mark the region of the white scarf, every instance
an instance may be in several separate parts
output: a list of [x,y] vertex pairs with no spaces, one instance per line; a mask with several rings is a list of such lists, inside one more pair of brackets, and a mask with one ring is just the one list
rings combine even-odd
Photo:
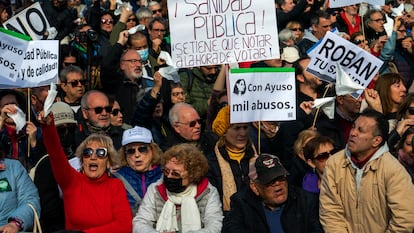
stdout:
[[177,222],[176,209],[176,205],[181,205],[181,225],[182,233],[186,233],[191,231],[200,230],[201,228],[201,219],[197,204],[195,200],[195,196],[197,193],[197,185],[190,185],[187,189],[180,193],[172,193],[167,190],[168,199],[164,205],[156,225],[156,231],[161,232],[179,231]]

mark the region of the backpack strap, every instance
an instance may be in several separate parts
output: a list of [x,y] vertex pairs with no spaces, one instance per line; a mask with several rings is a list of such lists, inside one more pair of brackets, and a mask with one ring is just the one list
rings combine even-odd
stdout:
[[139,203],[141,202],[141,199],[138,194],[133,188],[130,184],[121,174],[117,173],[113,173],[113,175],[121,180],[129,194]]

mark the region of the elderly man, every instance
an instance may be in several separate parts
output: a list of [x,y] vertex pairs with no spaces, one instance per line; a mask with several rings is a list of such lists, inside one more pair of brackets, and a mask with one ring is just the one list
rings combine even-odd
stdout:
[[110,121],[110,115],[112,108],[109,104],[109,100],[107,96],[103,93],[99,91],[95,90],[90,91],[86,92],[81,101],[81,109],[83,118],[80,122],[75,132],[75,136],[74,149],[76,150],[77,146],[88,136],[93,133],[103,133],[109,136],[113,139],[114,146],[116,149],[120,149],[122,136],[123,131],[121,127],[111,126]]
[[251,162],[249,172],[250,184],[250,188],[237,192],[231,199],[231,210],[224,219],[222,232],[227,233],[249,233],[253,232],[268,233],[274,233],[279,232],[292,233],[323,232],[318,217],[318,198],[314,194],[308,193],[294,186],[289,186],[286,177],[288,173],[276,156],[268,154],[261,154],[256,159]]
[[351,130],[346,148],[330,158],[327,162],[321,186],[320,199],[320,219],[325,232],[357,232],[361,233],[380,232],[412,232],[414,228],[414,187],[411,182],[411,177],[389,151],[386,143],[388,131],[388,123],[381,113],[368,109],[361,113],[355,121]]
[[66,103],[71,107],[74,112],[78,111],[80,107],[80,103],[81,99],[85,92],[87,80],[83,76],[83,71],[80,67],[71,65],[64,68],[60,73],[59,77],[61,84],[60,86],[63,91],[65,95],[61,100]]

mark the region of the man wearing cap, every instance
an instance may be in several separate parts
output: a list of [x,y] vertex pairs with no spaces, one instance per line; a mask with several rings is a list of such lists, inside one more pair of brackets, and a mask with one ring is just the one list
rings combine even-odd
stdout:
[[268,233],[274,233],[279,232],[290,233],[323,232],[318,217],[318,200],[316,195],[304,191],[293,186],[289,186],[286,177],[288,173],[276,156],[268,154],[262,154],[250,163],[249,173],[250,183],[250,187],[244,190],[238,191],[231,199],[231,210],[224,219],[223,228],[223,233],[239,233],[244,232],[249,233],[253,232]]
[[410,176],[396,158],[390,153],[386,142],[388,133],[388,122],[381,113],[368,109],[361,113],[355,120],[345,149],[330,157],[327,161],[321,185],[320,200],[320,219],[325,232],[355,232],[362,233],[385,232],[412,232],[414,227],[414,188]]

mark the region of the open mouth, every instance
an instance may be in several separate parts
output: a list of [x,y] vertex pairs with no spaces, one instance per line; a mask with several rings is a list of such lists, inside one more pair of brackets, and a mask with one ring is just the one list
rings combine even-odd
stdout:
[[98,165],[94,163],[90,163],[92,164],[89,164],[89,170],[92,171],[97,171],[98,169]]

